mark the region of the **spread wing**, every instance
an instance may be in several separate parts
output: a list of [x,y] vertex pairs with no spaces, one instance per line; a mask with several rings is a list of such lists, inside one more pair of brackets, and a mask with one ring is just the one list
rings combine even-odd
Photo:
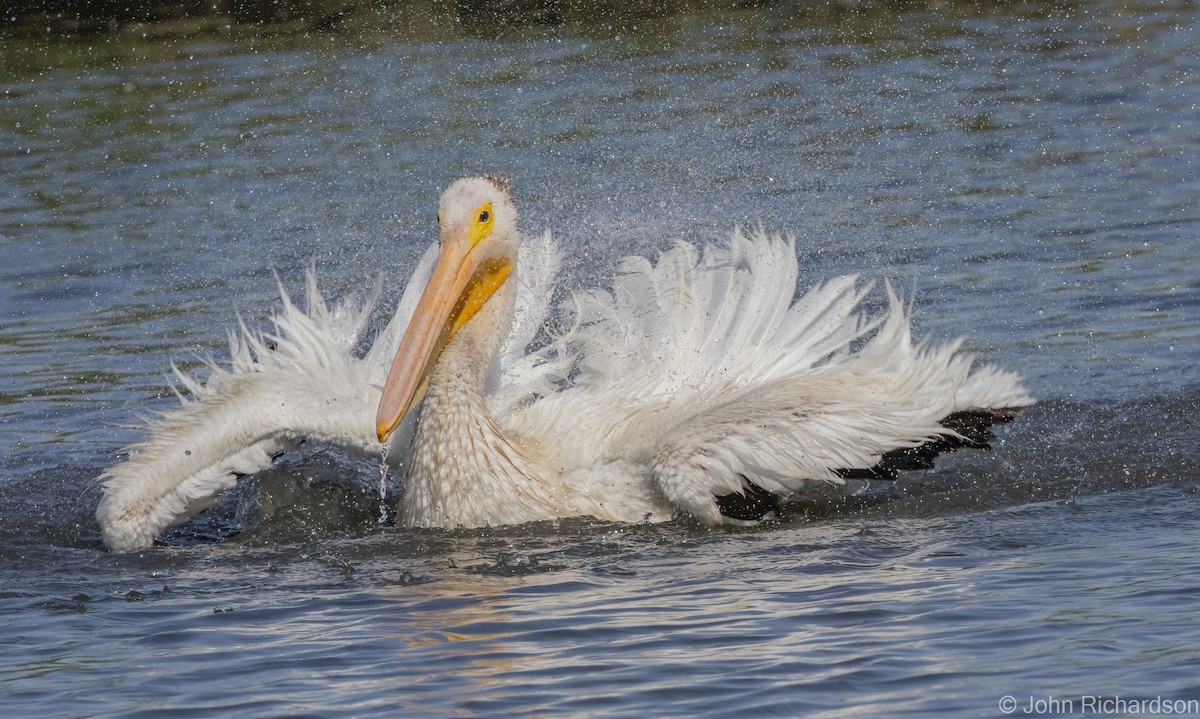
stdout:
[[629,460],[651,466],[657,489],[680,510],[714,523],[737,517],[722,510],[738,503],[727,498],[762,492],[785,497],[812,480],[838,482],[856,470],[869,471],[914,448],[967,438],[942,421],[966,410],[1001,417],[1033,402],[1015,375],[985,365],[972,370],[972,357],[960,352],[958,341],[938,346],[913,341],[906,306],[887,285],[888,309],[871,317],[859,307],[870,289],[851,277],[836,278],[795,298],[798,270],[794,242],[760,232],[736,232],[726,246],[697,249],[681,242],[655,262],[633,257],[622,263],[610,292],[591,291],[573,297],[575,323],[561,339],[541,351],[547,362],[574,362],[568,386],[514,412],[507,422],[514,432],[534,438],[565,467],[588,467]]
[[211,362],[206,382],[175,368],[181,406],[148,419],[148,437],[128,448],[128,458],[98,477],[105,492],[96,512],[106,544],[115,550],[149,546],[161,532],[208,508],[220,494],[244,476],[269,467],[275,457],[293,447],[297,440],[311,439],[370,455],[379,455],[373,420],[384,376],[437,255],[432,247],[417,266],[395,314],[363,358],[353,352],[364,336],[378,292],[330,305],[322,298],[312,267],[306,274],[306,304],[302,310],[280,285],[282,308],[273,318],[273,331],[264,333],[241,324],[230,333],[230,365],[227,369]]

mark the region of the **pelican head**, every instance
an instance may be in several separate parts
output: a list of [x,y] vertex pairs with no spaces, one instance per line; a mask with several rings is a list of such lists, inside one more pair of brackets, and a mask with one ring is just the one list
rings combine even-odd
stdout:
[[515,265],[519,242],[516,210],[506,181],[491,177],[471,177],[456,180],[442,195],[439,208],[440,246],[437,262],[400,344],[384,387],[376,418],[377,438],[384,443],[400,422],[422,399],[431,372],[448,342],[488,301],[509,277]]

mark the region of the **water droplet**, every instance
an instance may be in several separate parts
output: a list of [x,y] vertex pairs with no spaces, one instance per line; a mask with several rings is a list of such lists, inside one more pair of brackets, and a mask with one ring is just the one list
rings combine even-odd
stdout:
[[387,517],[386,496],[387,462],[388,448],[385,443],[382,448],[380,460],[379,496],[380,502],[378,524],[385,524]]

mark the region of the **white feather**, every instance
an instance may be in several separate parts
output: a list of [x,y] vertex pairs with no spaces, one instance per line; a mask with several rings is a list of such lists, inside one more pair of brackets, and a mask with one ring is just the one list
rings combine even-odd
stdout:
[[249,327],[239,318],[239,330],[229,332],[230,366],[226,369],[208,361],[209,377],[204,382],[172,365],[182,406],[148,421],[149,438],[129,447],[127,460],[100,475],[105,494],[96,512],[108,546],[119,549],[147,546],[162,532],[212,505],[219,493],[233,486],[242,475],[252,474],[270,466],[274,456],[293,447],[296,439],[314,439],[373,456],[381,453],[371,420],[388,364],[420,294],[419,282],[428,277],[437,252],[427,252],[413,273],[418,286],[408,288],[390,324],[379,335],[365,359],[353,356],[352,349],[361,341],[378,294],[378,284],[368,296],[327,305],[319,290],[313,266],[305,274],[306,307],[298,307],[280,283],[281,309],[272,317],[274,331],[266,333]]
[[574,329],[545,352],[580,358],[573,385],[503,420],[514,435],[539,438],[539,448],[566,467],[639,466],[672,505],[708,522],[722,521],[713,497],[743,490],[746,481],[784,496],[814,480],[841,482],[836,470],[874,467],[886,452],[951,433],[938,422],[956,410],[986,408],[1014,410],[1032,403],[1016,375],[986,366],[969,373],[971,358],[957,353],[958,341],[935,348],[913,343],[903,302],[888,285],[889,310],[880,318],[868,318],[856,310],[871,286],[860,288],[852,276],[830,280],[792,301],[798,269],[793,242],[758,230],[748,235],[736,231],[726,247],[706,247],[702,255],[689,245],[678,245],[653,264],[639,257],[622,262],[611,294],[593,291],[573,298]]

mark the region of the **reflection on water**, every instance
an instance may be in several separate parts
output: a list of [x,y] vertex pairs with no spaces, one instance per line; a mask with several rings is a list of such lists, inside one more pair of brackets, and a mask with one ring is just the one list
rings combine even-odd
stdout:
[[[0,27],[5,109],[0,124],[0,556],[0,622],[14,651],[0,666],[5,715],[158,715],[166,711],[253,716],[800,714],[988,713],[1002,694],[1195,694],[1196,628],[1182,619],[1196,593],[1195,525],[1200,307],[1197,11],[1187,3],[803,4],[654,3],[632,11],[565,2],[351,4],[183,2],[164,8],[42,3]],[[964,334],[972,351],[1027,374],[1041,403],[1001,432],[992,452],[961,453],[900,481],[890,501],[801,516],[757,531],[709,532],[681,525],[626,527],[580,522],[476,532],[417,532],[376,525],[378,468],[312,447],[250,482],[163,547],[130,556],[100,551],[93,479],[138,435],[138,417],[176,402],[163,380],[172,358],[188,369],[221,352],[236,311],[252,323],[266,318],[278,294],[272,270],[294,294],[306,263],[314,261],[329,296],[357,291],[382,272],[388,308],[432,233],[437,194],[451,177],[484,171],[512,176],[526,229],[552,229],[568,248],[566,286],[605,284],[619,255],[652,253],[677,238],[715,240],[743,222],[796,233],[805,283],[852,271],[916,288],[919,330],[942,338]]]
[[398,607],[406,607],[407,611],[382,613],[378,627],[395,645],[394,661],[398,664],[423,663],[422,658],[438,669],[400,683],[385,678],[379,690],[389,695],[397,711],[403,714],[418,716],[444,702],[447,709],[465,696],[504,695],[508,686],[503,677],[519,670],[533,659],[519,640],[513,640],[506,593],[522,584],[522,578],[477,574],[459,574],[441,581],[415,585],[402,585],[386,592],[384,596],[395,596]]

